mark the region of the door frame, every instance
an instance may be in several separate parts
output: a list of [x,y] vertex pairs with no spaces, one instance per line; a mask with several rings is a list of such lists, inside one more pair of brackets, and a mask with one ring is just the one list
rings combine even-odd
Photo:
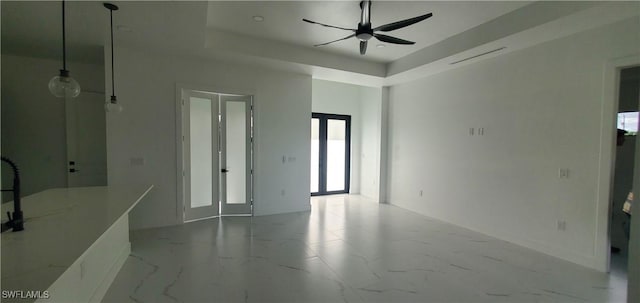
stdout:
[[[332,114],[313,112],[311,119],[315,118],[320,119],[319,124],[319,170],[318,187],[319,191],[311,194],[311,196],[316,196],[338,194],[348,194],[350,190],[351,156],[351,116],[349,115]],[[344,120],[346,125],[345,142],[345,183],[344,190],[334,191],[326,191],[326,166],[327,148],[326,144],[327,138],[327,120]]]
[[[176,131],[175,135],[176,161],[176,193],[175,216],[176,224],[183,224],[187,222],[209,219],[209,217],[195,220],[185,220],[184,216],[185,198],[185,183],[183,177],[185,173],[184,160],[185,150],[183,144],[185,127],[184,126],[185,121],[183,108],[184,94],[185,91],[198,91],[210,93],[240,95],[248,95],[252,96],[252,101],[255,106],[256,98],[255,90],[250,88],[191,84],[177,82],[175,85],[175,127]],[[251,175],[250,190],[251,206],[251,214],[241,216],[252,216],[255,208],[255,193],[256,183],[255,178],[256,170],[255,165],[256,145],[258,134],[256,128],[256,120],[257,116],[255,109],[251,111],[253,124],[251,130],[253,138],[251,148],[253,173]]]
[[597,209],[596,216],[596,230],[594,258],[595,268],[600,271],[605,272],[610,272],[610,257],[611,252],[610,248],[611,242],[610,236],[612,207],[613,189],[616,149],[617,111],[619,104],[618,96],[620,71],[625,68],[632,67],[640,65],[640,54],[637,54],[629,56],[610,60],[604,64],[603,87],[603,95],[601,101],[601,117],[600,134],[598,186],[596,192]]
[[[74,98],[67,96],[64,97],[65,103],[65,123],[66,151],[65,155],[66,177],[66,183],[67,187],[76,187],[89,186],[76,183],[77,175],[72,175],[76,172],[87,169],[83,162],[79,165],[77,149],[78,145],[78,137],[76,131],[78,128],[78,122],[76,110],[79,109],[75,106],[79,102],[92,102],[87,100],[77,101],[88,95],[97,97],[98,106],[100,110],[104,112],[103,108],[105,97],[105,92],[82,90],[78,98]],[[108,182],[107,177],[106,140],[106,124],[105,124],[104,143],[105,148],[104,152],[105,156],[103,164],[104,164],[104,184],[95,184],[90,186],[107,185]],[[105,123],[106,123],[106,115],[105,117]]]

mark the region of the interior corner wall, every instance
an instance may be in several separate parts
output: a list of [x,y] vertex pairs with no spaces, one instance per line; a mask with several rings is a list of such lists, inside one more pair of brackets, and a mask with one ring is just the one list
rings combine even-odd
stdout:
[[[211,60],[160,54],[136,49],[116,48],[116,94],[124,109],[122,113],[109,113],[107,119],[108,180],[110,185],[136,183],[154,184],[154,189],[131,213],[131,226],[135,229],[176,224],[182,223],[182,198],[178,196],[177,183],[176,85],[181,84],[214,88],[218,92],[245,92],[254,94],[254,215],[263,215],[310,210],[309,184],[310,176],[310,151],[311,77],[307,75],[271,71]],[[282,163],[283,156],[296,160]],[[110,58],[109,49],[105,48],[106,59]],[[110,79],[110,71],[106,70],[106,79]],[[132,159],[143,158],[142,164]]]
[[[2,149],[1,154],[13,160],[20,170],[22,195],[28,195],[52,188],[67,187],[67,160],[66,137],[65,100],[55,97],[48,91],[48,81],[59,72],[61,61],[57,60],[2,54],[1,61],[1,78],[2,122],[1,131]],[[102,65],[68,62],[68,66],[72,76],[80,83],[82,91],[104,92],[104,69]],[[13,178],[11,170],[3,163],[2,188],[10,188]],[[12,194],[3,195],[4,201],[12,200]]]
[[[634,18],[584,32],[410,82],[393,86],[390,90],[388,171],[389,199],[392,204],[462,226],[589,267],[601,270],[602,256],[596,252],[597,235],[607,225],[595,220],[602,215],[598,203],[600,140],[603,115],[616,113],[603,113],[603,90],[604,66],[607,61],[637,53],[640,49],[639,20]],[[569,169],[569,178],[559,178],[559,169]],[[478,135],[478,128],[484,128],[484,135]],[[564,220],[567,229],[558,228]]]
[[382,104],[381,100],[382,88],[360,87],[361,109],[361,155],[360,194],[376,202],[380,202],[380,189],[381,184],[380,180],[381,156],[380,150],[381,138],[381,124]]
[[390,184],[389,183],[388,173],[389,165],[389,159],[388,155],[390,150],[388,141],[389,127],[389,107],[390,87],[386,86],[381,88],[380,123],[379,129],[380,135],[380,144],[379,148],[380,158],[380,170],[378,196],[379,203],[389,203],[389,198],[388,193]]

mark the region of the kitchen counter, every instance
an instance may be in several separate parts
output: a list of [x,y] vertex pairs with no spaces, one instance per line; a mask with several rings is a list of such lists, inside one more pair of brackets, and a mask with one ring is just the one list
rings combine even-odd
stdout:
[[[22,198],[22,207],[25,218],[24,231],[16,232],[8,231],[1,234],[1,282],[3,302],[9,302],[13,300],[6,297],[8,291],[47,291],[51,302],[78,299],[82,301],[86,298],[102,299],[100,293],[103,287],[105,292],[109,285],[104,286],[105,275],[115,275],[124,261],[130,250],[128,235],[128,212],[153,188],[152,184],[143,186],[109,186],[51,189]],[[13,203],[2,204],[2,214],[13,209]],[[67,290],[66,286],[77,288],[87,287],[91,290]],[[70,283],[77,278],[79,285],[64,285]],[[30,300],[15,300],[21,302],[34,301],[35,297]]]

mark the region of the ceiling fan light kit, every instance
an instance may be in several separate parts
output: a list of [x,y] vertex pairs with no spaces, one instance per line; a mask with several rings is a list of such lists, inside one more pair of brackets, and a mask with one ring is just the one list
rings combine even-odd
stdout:
[[371,22],[371,1],[367,0],[360,2],[361,14],[361,19],[357,26],[357,29],[340,27],[321,23],[305,19],[301,19],[308,23],[320,25],[326,27],[340,29],[354,32],[352,34],[343,38],[320,44],[313,45],[316,47],[322,46],[355,37],[360,41],[360,54],[362,55],[366,54],[367,44],[371,38],[375,38],[380,41],[393,44],[408,45],[413,45],[415,42],[402,39],[375,32],[388,32],[409,26],[432,17],[433,13],[430,13],[415,17],[387,24],[373,28]]

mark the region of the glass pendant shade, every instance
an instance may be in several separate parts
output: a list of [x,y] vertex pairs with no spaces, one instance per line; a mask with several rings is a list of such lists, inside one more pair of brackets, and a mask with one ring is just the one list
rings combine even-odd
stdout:
[[81,89],[79,83],[74,79],[70,77],[69,72],[66,67],[66,43],[65,20],[65,2],[66,1],[62,0],[62,57],[62,68],[58,76],[55,76],[49,81],[48,86],[49,91],[56,97],[60,98],[69,97],[73,98],[77,97],[80,93]]
[[66,96],[74,98],[78,96],[81,90],[80,86],[77,81],[69,76],[69,72],[65,70],[61,70],[59,75],[52,78],[49,82],[48,87],[50,91],[53,95],[57,97],[62,98]]
[[122,112],[123,110],[123,106],[118,103],[116,98],[115,96],[111,96],[111,98],[110,102],[105,103],[105,111],[110,112]]

